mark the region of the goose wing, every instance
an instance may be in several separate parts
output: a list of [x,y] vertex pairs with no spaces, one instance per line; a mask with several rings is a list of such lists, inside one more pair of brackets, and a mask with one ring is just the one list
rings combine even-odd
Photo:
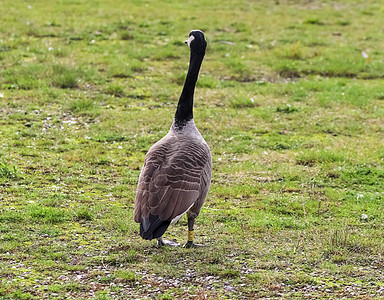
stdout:
[[136,196],[134,217],[136,222],[141,223],[144,218],[148,218],[150,214],[158,217],[161,221],[171,220],[187,211],[196,201],[201,195],[201,182],[205,187],[207,180],[211,178],[207,174],[207,169],[211,164],[210,150],[204,141],[171,136],[167,136],[151,147],[146,156],[139,180]]

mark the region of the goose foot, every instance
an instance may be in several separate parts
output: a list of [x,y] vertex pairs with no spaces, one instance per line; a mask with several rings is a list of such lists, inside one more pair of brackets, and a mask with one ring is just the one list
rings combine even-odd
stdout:
[[206,246],[202,244],[197,244],[193,242],[189,241],[182,247],[187,248],[198,248]]
[[175,241],[167,240],[160,238],[157,241],[157,246],[159,247],[166,246],[173,247],[177,247],[181,245]]
[[196,248],[196,243],[195,245],[192,241],[188,241],[184,246],[184,248]]

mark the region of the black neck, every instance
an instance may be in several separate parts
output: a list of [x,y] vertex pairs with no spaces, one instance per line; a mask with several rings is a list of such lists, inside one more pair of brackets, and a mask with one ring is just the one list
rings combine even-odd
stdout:
[[195,87],[197,81],[200,68],[205,54],[204,52],[198,53],[191,51],[189,68],[188,72],[181,95],[179,99],[177,110],[175,116],[175,124],[177,128],[182,128],[189,120],[193,119],[193,99]]

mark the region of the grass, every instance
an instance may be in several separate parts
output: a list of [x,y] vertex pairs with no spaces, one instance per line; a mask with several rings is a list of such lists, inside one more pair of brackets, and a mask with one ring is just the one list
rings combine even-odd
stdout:
[[15,166],[10,164],[6,162],[4,158],[2,158],[2,160],[0,163],[0,178],[12,179],[13,178],[17,177],[17,170]]
[[[382,84],[384,73],[382,19],[383,5],[377,1],[330,1],[322,3],[295,1],[262,2],[202,1],[189,5],[174,1],[140,2],[115,1],[111,4],[82,1],[52,3],[42,0],[31,3],[2,1],[0,42],[0,299],[184,299],[333,298],[382,299],[384,291],[384,278],[382,273],[384,246],[383,226],[384,154],[382,147],[384,104]],[[205,30],[208,46],[195,95],[195,122],[212,149],[214,167],[211,191],[196,223],[196,242],[205,246],[194,249],[157,249],[152,242],[141,240],[138,225],[133,222],[133,205],[137,181],[146,151],[169,130],[186,74],[189,51],[183,42],[194,27]],[[166,237],[185,243],[187,222],[184,218],[167,232]]]

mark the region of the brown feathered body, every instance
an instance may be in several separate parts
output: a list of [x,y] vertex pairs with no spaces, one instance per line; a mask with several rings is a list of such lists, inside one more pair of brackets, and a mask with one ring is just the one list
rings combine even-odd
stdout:
[[[175,221],[189,210],[197,216],[204,202],[210,186],[212,170],[211,154],[208,146],[204,139],[196,127],[192,118],[180,131],[173,125],[167,135],[151,147],[146,155],[144,163],[139,179],[135,202],[134,218],[136,222],[141,223],[141,234],[144,238],[149,239],[161,237],[170,223]],[[149,228],[154,224],[158,228]]]

